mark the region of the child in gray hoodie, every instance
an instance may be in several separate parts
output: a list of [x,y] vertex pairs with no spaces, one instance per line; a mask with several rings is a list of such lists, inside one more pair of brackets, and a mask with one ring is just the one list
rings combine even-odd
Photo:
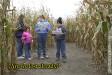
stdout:
[[58,61],[60,60],[60,53],[62,56],[62,60],[65,64],[66,60],[66,56],[67,58],[66,53],[66,46],[65,37],[67,33],[67,32],[66,28],[62,25],[62,18],[60,16],[57,21],[57,25],[58,25],[55,31],[59,32],[63,32],[59,34],[53,34],[51,35],[55,36],[56,44],[57,49],[56,56],[57,59],[55,60]]

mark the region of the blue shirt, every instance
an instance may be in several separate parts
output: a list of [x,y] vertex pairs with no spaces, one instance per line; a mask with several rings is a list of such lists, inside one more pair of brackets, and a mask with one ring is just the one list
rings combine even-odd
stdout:
[[51,30],[51,26],[49,22],[45,20],[43,21],[41,21],[37,23],[35,27],[35,31],[38,33],[48,33],[49,30]]

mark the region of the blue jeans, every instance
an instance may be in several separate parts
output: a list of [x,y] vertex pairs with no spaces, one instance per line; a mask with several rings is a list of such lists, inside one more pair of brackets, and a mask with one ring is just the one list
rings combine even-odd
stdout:
[[31,48],[31,43],[27,43],[26,45],[25,43],[25,57],[26,59],[31,58],[30,52]]
[[38,44],[38,56],[39,58],[42,54],[43,52],[43,57],[47,56],[46,55],[46,43],[47,37],[47,33],[38,33],[38,40],[37,38]]
[[56,45],[57,49],[56,56],[57,59],[60,59],[60,53],[62,55],[62,59],[66,59],[66,50],[65,47],[66,47],[65,43],[66,45],[65,40],[58,40],[57,42],[56,40]]
[[23,50],[22,52],[23,47],[23,43],[21,39],[22,38],[17,38],[17,57],[19,57],[23,55]]

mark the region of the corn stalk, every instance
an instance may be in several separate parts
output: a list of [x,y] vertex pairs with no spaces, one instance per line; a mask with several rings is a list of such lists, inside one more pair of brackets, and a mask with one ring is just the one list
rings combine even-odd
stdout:
[[[20,15],[21,13],[25,15],[25,22],[24,20],[25,24],[25,25],[29,26],[31,28],[31,32],[34,38],[37,34],[34,30],[34,28],[37,22],[38,22],[38,18],[40,15],[44,15],[47,21],[48,20],[52,26],[53,29],[54,27],[54,19],[50,13],[51,12],[47,9],[44,9],[46,8],[42,6],[40,10],[38,11],[31,11],[31,9],[27,8],[23,8],[19,11],[17,12],[20,12],[15,14],[17,14],[15,18],[17,18],[19,13]],[[54,41],[53,43],[54,40],[52,36],[49,34],[51,34],[51,30],[48,34],[47,47],[47,48],[50,47],[54,46]],[[33,42],[32,44],[32,50],[38,49],[37,48],[37,39],[32,40],[36,42]]]
[[11,31],[11,26],[9,26],[13,24],[14,23],[10,23],[12,22],[11,19],[9,23],[8,17],[9,13],[9,11],[12,11],[8,9],[10,8],[10,0],[2,0],[1,4],[1,8],[3,8],[1,14],[0,12],[1,16],[0,14],[1,18],[0,16],[1,21],[1,25],[0,23],[1,29],[3,31],[0,32],[1,36],[0,38],[1,42],[1,75],[5,75],[9,73],[9,67],[8,67],[10,63],[16,64],[15,51],[14,40],[11,38],[14,38]]
[[[108,58],[107,54],[108,56],[108,31],[110,26],[108,24],[108,20],[107,22],[106,16],[108,16],[109,12],[111,9],[107,10],[110,5],[110,9],[112,5],[111,6],[111,1],[103,0],[84,0],[80,8],[77,12],[77,14],[76,18],[68,18],[66,22],[67,24],[68,32],[71,33],[67,35],[67,42],[68,42],[72,41],[76,43],[76,46],[81,47],[82,47],[88,51],[91,52],[92,58],[93,59],[96,66],[96,69],[99,70],[104,69],[104,66],[106,70],[108,63],[107,58]],[[105,64],[105,66],[101,65],[104,64]],[[69,39],[72,38],[74,39]]]

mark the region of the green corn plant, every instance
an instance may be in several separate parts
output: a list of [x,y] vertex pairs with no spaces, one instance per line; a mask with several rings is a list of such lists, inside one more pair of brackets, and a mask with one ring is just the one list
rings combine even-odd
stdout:
[[10,0],[3,0],[2,4],[1,4],[3,9],[2,14],[0,11],[0,23],[1,29],[0,34],[1,34],[0,38],[1,44],[1,53],[0,51],[1,55],[1,62],[0,60],[1,64],[0,63],[1,67],[1,75],[5,75],[5,74],[9,73],[9,67],[8,67],[10,63],[16,64],[16,62],[13,62],[16,60],[15,55],[15,51],[14,53],[15,49],[13,49],[14,47],[13,43],[14,44],[12,39],[13,37],[12,38],[11,25],[12,25],[11,22],[12,24],[11,19],[9,21],[8,17],[9,13],[8,10],[10,7]]

